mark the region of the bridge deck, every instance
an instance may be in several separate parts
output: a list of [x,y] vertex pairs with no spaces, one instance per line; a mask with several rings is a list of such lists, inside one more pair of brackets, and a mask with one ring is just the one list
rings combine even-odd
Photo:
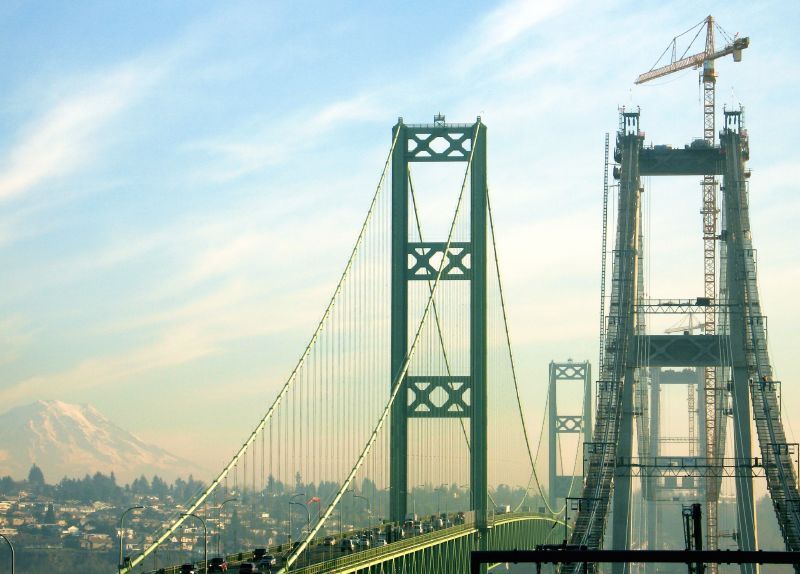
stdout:
[[[337,549],[328,551],[319,543],[310,546],[310,555],[320,561],[306,566],[293,567],[291,571],[295,574],[316,574],[324,572],[345,574],[367,569],[377,565],[460,539],[466,538],[479,532],[474,521],[414,536],[380,547],[371,548],[330,559],[324,559]],[[547,540],[530,540],[531,547],[543,542],[553,542],[549,538],[563,536],[563,522],[548,515],[526,512],[518,512],[494,516],[492,523],[493,529],[512,524],[527,521],[541,521],[547,523]],[[227,554],[229,571],[233,571],[243,562],[253,561],[253,552]],[[180,570],[179,564],[154,571],[147,574],[177,574]],[[285,554],[288,550],[288,544],[268,548],[273,555]],[[278,573],[282,566],[281,560],[278,565],[271,570]]]

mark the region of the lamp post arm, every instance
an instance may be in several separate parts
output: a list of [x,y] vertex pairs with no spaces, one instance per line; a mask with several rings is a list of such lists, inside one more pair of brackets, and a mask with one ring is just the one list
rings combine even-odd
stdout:
[[118,571],[121,571],[122,567],[123,559],[123,547],[124,531],[123,527],[124,521],[125,516],[130,512],[136,509],[142,509],[145,507],[141,505],[135,505],[135,506],[127,508],[122,514],[119,521],[119,552]]
[[354,490],[353,493],[353,497],[356,498],[360,499],[365,501],[367,505],[367,528],[369,525],[369,515],[371,515],[371,504],[369,499],[363,496],[355,494]]
[[220,505],[218,509],[217,534],[217,554],[221,556],[221,546],[220,541],[221,533],[220,529],[221,519],[221,514],[222,510],[227,503],[238,501],[238,498],[235,497],[224,500]]
[[195,514],[191,513],[182,513],[181,516],[191,517],[196,519],[200,521],[204,531],[204,573],[207,573],[208,565],[208,554],[207,550],[208,534],[206,522],[203,518]]

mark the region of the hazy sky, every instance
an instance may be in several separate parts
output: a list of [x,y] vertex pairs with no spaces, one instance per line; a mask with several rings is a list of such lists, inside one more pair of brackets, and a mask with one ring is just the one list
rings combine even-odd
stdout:
[[[478,114],[489,127],[490,181],[516,354],[520,363],[530,427],[538,430],[549,360],[597,358],[603,134],[616,129],[618,105],[640,105],[647,142],[683,144],[703,134],[697,71],[687,71],[636,89],[635,76],[649,69],[673,37],[712,13],[726,31],[752,37],[742,62],[719,61],[718,103],[745,107],[751,142],[753,228],[773,359],[788,405],[797,405],[798,287],[800,120],[797,112],[800,6],[797,2],[306,2],[30,2],[7,0],[0,4],[0,247],[0,403],[2,410],[43,398],[92,403],[122,426],[178,455],[218,469],[265,410],[311,334],[351,248],[390,144],[390,130],[399,115],[411,123],[428,122],[440,111],[451,121],[472,122]],[[702,294],[699,178],[648,183],[649,291],[653,297],[693,297]],[[209,427],[207,419],[218,417],[226,423]]]

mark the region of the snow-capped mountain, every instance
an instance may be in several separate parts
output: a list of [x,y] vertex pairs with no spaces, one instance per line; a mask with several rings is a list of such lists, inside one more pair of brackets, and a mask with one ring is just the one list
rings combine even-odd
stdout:
[[144,442],[129,432],[116,425],[90,404],[77,405],[51,400],[38,402],[14,408],[0,416],[0,476],[10,475],[16,479],[26,478],[31,465],[35,462],[42,470],[48,483],[54,483],[66,476],[79,478],[99,471],[107,475],[113,471],[119,484],[126,483],[143,474],[150,478],[154,473],[169,481],[178,476],[187,477],[190,473],[205,474],[190,462],[178,458],[159,447]]

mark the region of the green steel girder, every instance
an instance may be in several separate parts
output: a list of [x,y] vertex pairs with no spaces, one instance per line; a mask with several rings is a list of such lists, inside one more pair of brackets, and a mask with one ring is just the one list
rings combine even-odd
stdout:
[[409,394],[408,417],[413,418],[467,418],[471,416],[472,411],[467,394],[471,387],[470,376],[420,376],[406,376]]
[[446,260],[442,268],[441,280],[472,280],[472,271],[470,267],[471,243],[467,242],[451,242],[446,256],[444,252],[447,247],[446,242],[414,242],[408,244],[409,267],[407,273],[407,280],[423,280],[432,281],[436,279],[439,263],[436,261],[445,256]]
[[443,124],[403,125],[406,136],[401,142],[402,146],[398,146],[408,162],[448,162],[457,161],[464,162],[468,161],[475,131],[475,124]]

